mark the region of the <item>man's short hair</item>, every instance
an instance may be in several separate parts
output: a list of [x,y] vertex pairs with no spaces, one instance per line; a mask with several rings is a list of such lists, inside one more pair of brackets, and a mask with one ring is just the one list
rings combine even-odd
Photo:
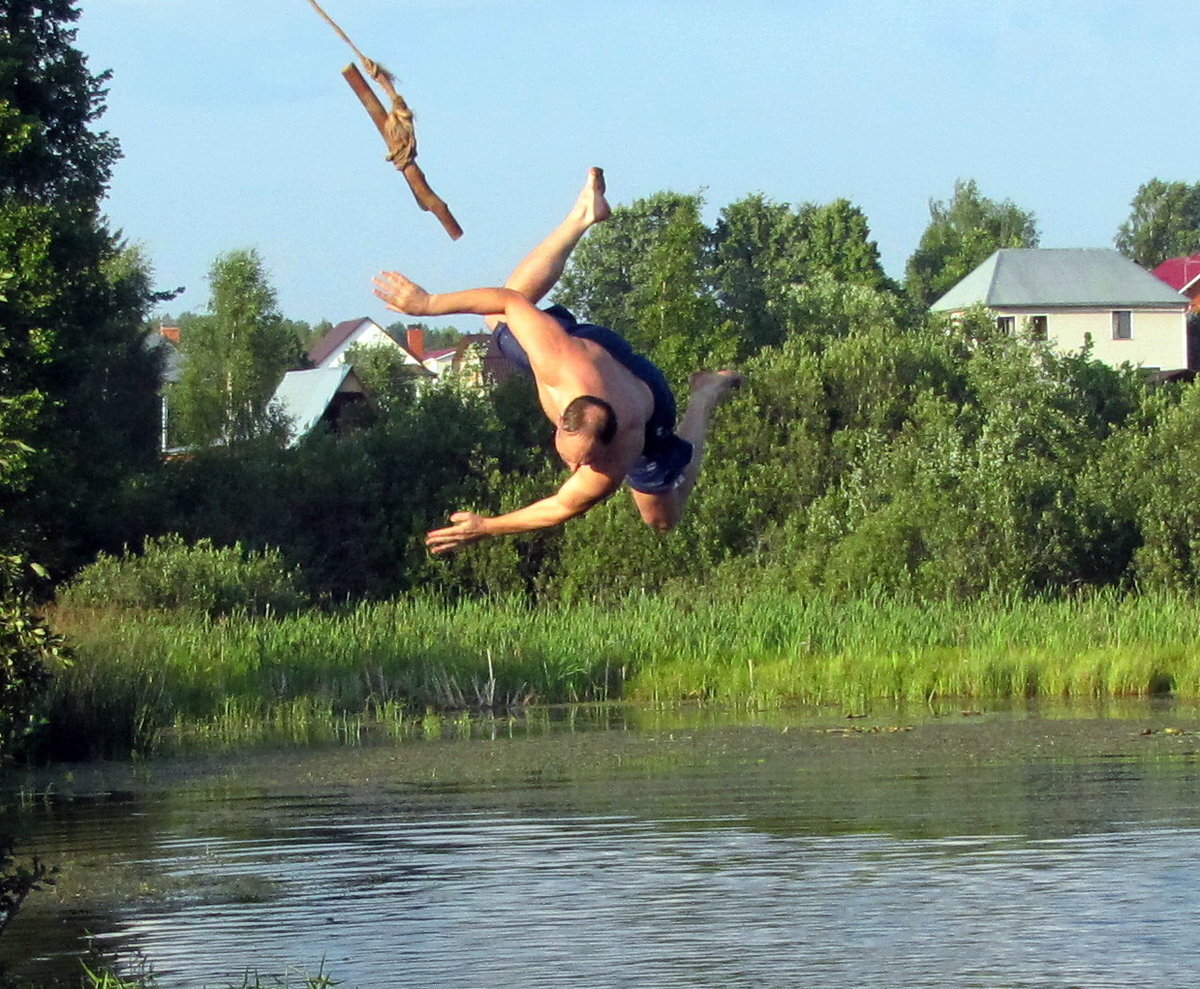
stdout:
[[593,436],[601,443],[607,445],[615,437],[617,429],[617,419],[615,411],[607,401],[591,395],[582,395],[570,401],[561,414],[561,423],[564,430],[573,433],[587,433]]

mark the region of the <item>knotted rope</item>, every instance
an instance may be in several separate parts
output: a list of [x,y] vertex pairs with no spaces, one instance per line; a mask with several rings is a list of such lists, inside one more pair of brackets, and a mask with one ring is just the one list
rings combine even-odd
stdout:
[[414,115],[401,95],[396,89],[394,76],[385,68],[363,54],[343,30],[322,8],[316,0],[308,0],[317,12],[354,52],[367,75],[374,79],[390,98],[391,108],[381,129],[389,151],[387,158],[398,169],[402,170],[417,157],[417,146],[413,125]]

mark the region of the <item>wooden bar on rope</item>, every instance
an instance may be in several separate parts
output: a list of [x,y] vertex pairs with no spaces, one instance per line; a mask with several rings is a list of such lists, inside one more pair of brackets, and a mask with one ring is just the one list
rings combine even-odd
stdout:
[[[444,201],[433,192],[419,166],[412,159],[405,164],[399,166],[420,208],[435,215],[451,238],[457,240],[464,233]],[[342,74],[366,110],[382,136],[388,141],[387,126],[388,112],[355,64],[351,63],[342,70]]]

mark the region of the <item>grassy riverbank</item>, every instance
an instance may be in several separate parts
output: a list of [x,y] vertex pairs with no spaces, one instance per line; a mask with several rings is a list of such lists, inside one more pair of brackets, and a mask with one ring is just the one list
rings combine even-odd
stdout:
[[935,697],[1128,696],[1171,691],[1182,697],[1200,697],[1200,602],[1187,597],[1100,595],[1055,601],[999,599],[949,603],[865,598],[847,602],[760,593],[712,599],[668,595],[631,599],[619,605],[531,609],[517,602],[465,602],[452,606],[412,600],[365,605],[341,613],[213,620],[183,614],[59,611],[54,624],[76,648],[77,663],[57,679],[51,700],[49,736],[66,752],[150,751],[166,729],[228,741],[260,735],[306,739],[351,734],[369,720],[399,726],[424,711],[539,703],[622,700],[663,706],[689,700],[749,708],[807,703],[860,707],[874,700],[919,701]]

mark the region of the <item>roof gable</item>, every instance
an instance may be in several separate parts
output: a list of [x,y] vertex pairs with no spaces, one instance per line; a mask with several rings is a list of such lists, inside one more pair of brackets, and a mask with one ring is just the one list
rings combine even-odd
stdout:
[[362,388],[352,368],[344,364],[331,367],[287,372],[277,388],[272,399],[289,419],[293,445],[300,437],[305,435],[319,422],[336,395],[342,391],[362,392]]
[[932,305],[933,311],[957,311],[978,304],[997,309],[1010,308],[1182,306],[1187,304],[1171,287],[1113,249],[1065,249],[1009,248],[996,251]]
[[365,337],[371,337],[376,342],[371,345],[387,345],[394,346],[403,354],[406,361],[414,363],[420,363],[409,348],[400,342],[372,319],[364,317],[359,319],[344,321],[332,327],[310,350],[308,354],[309,361],[314,365],[320,367],[327,366],[337,361],[345,351]]
[[315,365],[320,365],[336,352],[343,347],[364,322],[368,322],[368,318],[361,318],[341,322],[332,327],[310,350],[308,356],[310,361]]

